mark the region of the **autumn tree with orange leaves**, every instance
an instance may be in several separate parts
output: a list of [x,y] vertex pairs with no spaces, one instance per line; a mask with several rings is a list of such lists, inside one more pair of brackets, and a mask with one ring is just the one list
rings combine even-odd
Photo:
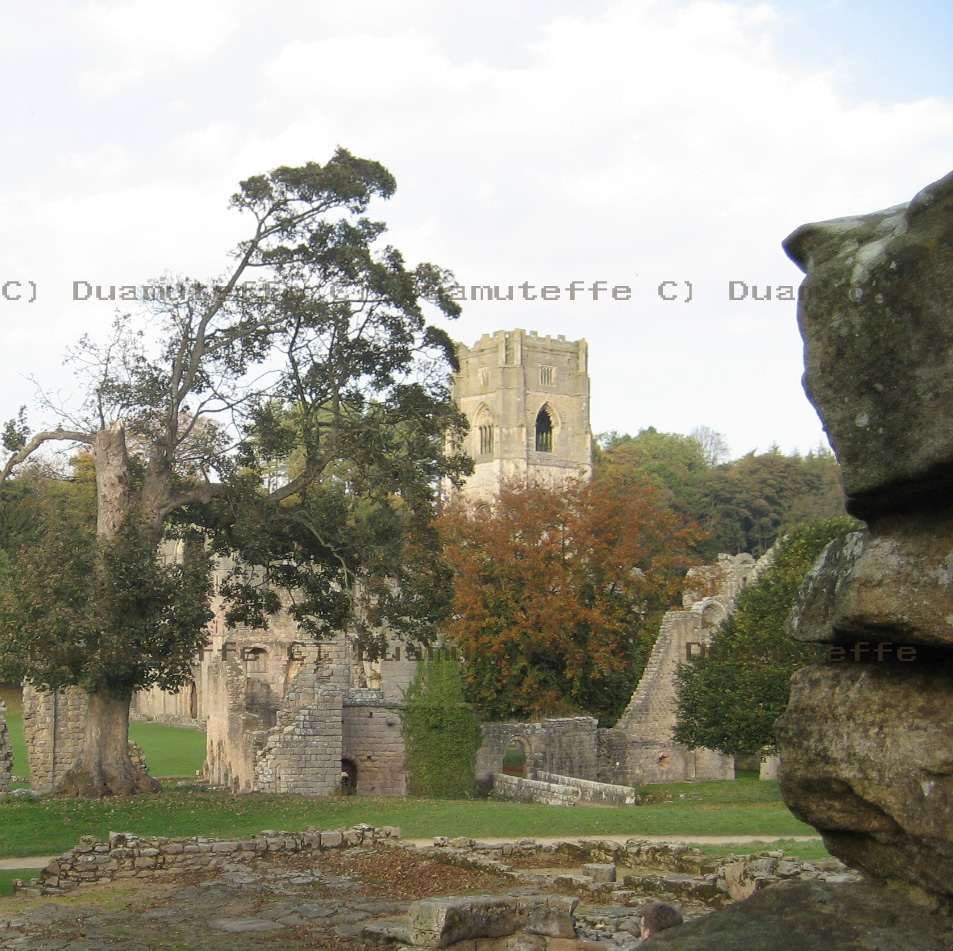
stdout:
[[653,489],[605,481],[578,482],[552,487],[531,483],[506,483],[494,503],[455,499],[440,516],[446,557],[454,572],[453,615],[446,632],[464,656],[469,698],[484,720],[535,719],[543,716],[589,714],[614,723],[626,705],[652,645],[662,613],[675,602],[686,568],[699,560],[693,555],[702,530],[662,505]]

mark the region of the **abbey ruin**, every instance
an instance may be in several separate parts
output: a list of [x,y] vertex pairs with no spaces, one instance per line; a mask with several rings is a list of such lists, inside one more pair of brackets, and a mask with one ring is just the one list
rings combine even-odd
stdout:
[[[364,658],[346,634],[325,643],[306,638],[286,614],[272,618],[266,629],[226,628],[219,609],[211,625],[208,644],[195,660],[193,684],[175,694],[153,689],[134,698],[133,715],[207,730],[206,780],[229,790],[328,795],[342,788],[364,795],[400,796],[407,790],[399,708],[422,653],[395,642],[383,657]],[[731,609],[737,594],[761,569],[749,555],[721,556],[717,565],[690,570],[682,606],[668,613],[640,684],[616,728],[600,729],[590,717],[555,718],[534,724],[487,724],[477,770],[484,780],[500,771],[507,747],[523,751],[528,781],[551,775],[627,787],[646,782],[733,778],[734,760],[709,750],[689,750],[673,742],[675,670],[708,644],[711,634]],[[592,477],[587,343],[517,330],[484,335],[473,347],[461,346],[452,393],[471,424],[464,449],[473,457],[476,471],[461,490],[476,498],[492,498],[504,480],[524,477],[549,482]],[[81,691],[47,694],[25,689],[24,714],[35,791],[52,791],[78,755],[85,713]]]

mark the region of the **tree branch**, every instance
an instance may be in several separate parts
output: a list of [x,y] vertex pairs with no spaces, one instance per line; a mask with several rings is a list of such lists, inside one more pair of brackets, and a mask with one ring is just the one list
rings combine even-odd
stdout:
[[94,441],[93,434],[57,429],[36,434],[29,443],[11,457],[7,462],[0,476],[0,482],[5,481],[13,469],[24,461],[43,444],[49,441],[60,440],[72,441],[92,445]]

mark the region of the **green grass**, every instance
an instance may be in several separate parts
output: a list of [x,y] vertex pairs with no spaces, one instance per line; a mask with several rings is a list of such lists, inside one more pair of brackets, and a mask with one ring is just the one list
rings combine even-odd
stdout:
[[206,732],[149,722],[131,722],[129,729],[129,738],[143,749],[152,776],[159,777],[193,777],[196,771],[202,769],[206,758]]
[[9,896],[13,894],[13,880],[20,879],[28,883],[31,879],[39,876],[41,870],[33,868],[25,869],[0,869],[0,896]]
[[[149,722],[131,722],[129,729],[130,739],[140,745],[144,752],[152,775],[158,777],[191,777],[203,767],[206,755],[206,736],[205,732]],[[29,767],[21,712],[8,712],[6,716],[14,758],[14,775],[29,776]]]
[[435,835],[485,837],[637,835],[812,835],[814,830],[794,818],[779,799],[777,784],[737,781],[733,783],[696,783],[669,787],[676,793],[685,791],[702,797],[633,808],[571,808],[482,801],[453,801],[352,797],[315,798],[256,794],[239,795],[170,788],[157,795],[120,800],[70,800],[54,798],[0,801],[0,856],[46,855],[66,851],[85,833],[105,837],[109,831],[126,831],[146,835],[232,837],[248,836],[264,829],[299,830],[309,825],[330,829],[362,822],[400,826],[405,837],[427,837]]
[[709,855],[745,855],[766,850],[783,850],[787,856],[795,856],[803,860],[812,861],[831,857],[822,842],[803,842],[787,839],[783,839],[776,842],[768,843],[740,843],[720,845],[708,845],[702,844],[695,847]]
[[13,771],[16,776],[29,776],[29,766],[21,713],[17,712],[13,713],[7,712],[5,719],[8,727],[10,741],[13,753]]

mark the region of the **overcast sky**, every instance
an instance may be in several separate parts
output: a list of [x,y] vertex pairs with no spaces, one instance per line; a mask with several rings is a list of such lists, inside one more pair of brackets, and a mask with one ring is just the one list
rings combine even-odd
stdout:
[[[100,286],[138,284],[168,272],[208,279],[221,272],[247,223],[226,205],[239,180],[280,165],[328,160],[337,144],[385,164],[398,178],[397,194],[372,209],[410,261],[428,260],[453,269],[461,285],[514,285],[514,301],[469,301],[450,333],[469,344],[487,332],[518,327],[589,340],[593,431],[689,430],[702,424],[726,434],[733,457],[777,442],[785,451],[815,447],[824,434],[800,387],[801,353],[793,302],[751,298],[801,281],[779,242],[802,222],[872,211],[902,202],[953,168],[953,5],[946,0],[788,0],[770,3],[669,0],[349,0],[345,4],[307,0],[150,0],[113,2],[49,1],[6,6],[0,42],[3,147],[0,151],[0,286],[36,301],[0,299],[0,420],[33,399],[29,373],[67,398],[74,382],[62,351],[84,333],[101,334],[111,320],[111,305],[71,299],[73,280]],[[747,299],[729,300],[730,281],[748,286]],[[560,288],[559,299],[539,300],[542,285]],[[611,299],[612,286],[631,287],[630,299]]]

